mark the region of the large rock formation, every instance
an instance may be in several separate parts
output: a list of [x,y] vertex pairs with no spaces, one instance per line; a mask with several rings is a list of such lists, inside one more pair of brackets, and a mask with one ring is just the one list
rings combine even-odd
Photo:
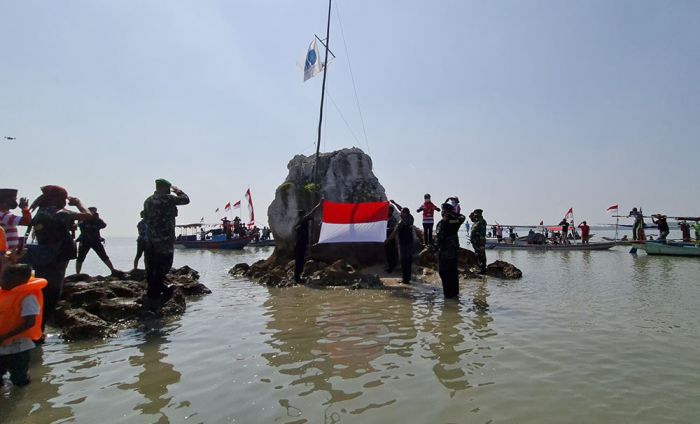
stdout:
[[[268,209],[268,221],[276,242],[275,251],[270,259],[275,265],[286,264],[293,256],[295,236],[294,227],[297,222],[300,210],[309,211],[319,202],[323,195],[329,201],[344,203],[387,201],[384,188],[373,173],[371,158],[358,148],[352,148],[321,154],[318,163],[318,185],[314,184],[314,170],[315,156],[296,155],[288,164],[289,173],[284,183],[277,188],[274,200]],[[383,261],[383,245],[376,243],[361,243],[357,244],[330,244],[314,246],[310,252],[311,258],[331,264],[338,259],[342,259],[354,265],[366,265]],[[316,243],[320,231],[321,213],[319,209],[312,225],[311,241]]]
[[174,288],[173,296],[154,313],[143,303],[147,287],[144,270],[135,270],[115,276],[104,277],[98,276],[94,277],[84,274],[79,274],[66,277],[61,300],[51,323],[61,328],[63,338],[70,340],[111,337],[118,329],[138,324],[140,319],[155,315],[164,317],[182,314],[186,308],[186,297],[212,293],[209,289],[198,281],[200,275],[194,270],[186,266],[179,269],[173,269],[167,276],[167,280]]

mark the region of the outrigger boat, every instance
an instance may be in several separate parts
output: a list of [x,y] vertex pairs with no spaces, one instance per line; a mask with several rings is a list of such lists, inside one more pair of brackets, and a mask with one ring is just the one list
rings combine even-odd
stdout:
[[486,249],[503,250],[519,250],[542,251],[582,251],[607,250],[615,246],[616,242],[593,242],[585,244],[529,244],[520,242],[510,243],[490,243],[486,242]]
[[[213,249],[236,250],[242,249],[251,242],[253,238],[251,236],[231,238],[227,239],[227,236],[222,231],[212,230],[207,231],[203,240],[201,237],[201,229],[206,225],[202,223],[191,224],[177,225],[176,227],[180,230],[181,234],[176,237],[175,246],[193,249]],[[188,234],[193,231],[195,234]]]
[[634,247],[645,251],[648,255],[657,256],[655,255],[665,256],[700,257],[700,247],[692,243],[682,242],[647,241],[642,243],[635,243]]

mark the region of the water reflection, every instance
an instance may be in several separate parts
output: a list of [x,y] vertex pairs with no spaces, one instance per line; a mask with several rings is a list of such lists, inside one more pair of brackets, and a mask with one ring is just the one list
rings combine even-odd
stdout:
[[59,397],[60,382],[54,382],[57,378],[53,373],[52,367],[46,364],[45,359],[46,355],[42,347],[38,347],[31,352],[30,375],[32,382],[29,386],[22,388],[15,388],[9,383],[4,387],[0,387],[0,423],[25,422],[55,422],[68,419],[73,417],[73,410],[67,406],[56,406],[52,400]]
[[167,356],[164,351],[168,341],[163,332],[155,331],[145,335],[145,341],[137,347],[141,355],[129,356],[129,363],[134,367],[142,367],[143,371],[138,374],[136,382],[129,384],[123,384],[118,387],[123,390],[134,390],[143,395],[146,401],[137,405],[134,409],[139,411],[143,414],[157,416],[152,422],[163,424],[170,422],[164,411],[172,398],[172,394],[168,391],[168,386],[175,385],[180,381],[181,373],[175,370],[173,365],[164,361]]

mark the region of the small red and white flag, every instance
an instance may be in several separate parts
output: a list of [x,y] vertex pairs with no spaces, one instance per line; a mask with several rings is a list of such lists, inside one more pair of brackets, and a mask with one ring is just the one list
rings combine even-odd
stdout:
[[619,209],[618,204],[614,204],[607,208],[606,211],[607,212],[617,211]]
[[349,203],[336,203],[324,200],[322,224],[318,243],[376,242],[381,243],[386,241],[387,223],[389,208],[389,202]]
[[225,206],[225,211],[230,211],[231,209],[231,204],[229,201]]
[[568,219],[573,216],[573,208],[569,208],[569,209],[564,216],[564,219]]
[[248,202],[249,218],[250,218],[249,223],[249,225],[253,225],[255,224],[254,211],[251,193],[249,187],[245,193],[245,197]]
[[239,201],[241,200],[237,201],[233,204],[233,208],[238,209],[242,208],[241,207],[241,201]]

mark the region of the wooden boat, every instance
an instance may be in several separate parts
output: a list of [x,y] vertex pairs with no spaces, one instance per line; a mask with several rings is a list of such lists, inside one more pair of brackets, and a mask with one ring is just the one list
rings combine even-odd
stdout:
[[676,256],[695,257],[700,257],[700,247],[690,243],[678,243],[670,242],[666,243],[660,242],[652,242],[648,241],[635,247],[639,249],[645,250],[648,255]]
[[271,239],[266,240],[252,241],[246,246],[249,247],[266,247],[275,246],[275,240]]
[[486,243],[486,249],[503,250],[519,250],[542,251],[582,251],[607,250],[615,246],[616,242],[592,242],[588,244],[530,244],[517,242],[515,243]]
[[197,240],[195,236],[184,236],[175,240],[175,246],[191,249],[213,249],[236,250],[242,249],[252,241],[252,237],[247,237],[227,239],[223,236],[219,237],[215,236],[210,239],[201,240]]
[[[253,240],[252,236],[232,238],[227,238],[221,229],[212,230],[205,232],[200,230],[206,225],[202,223],[178,225],[176,227],[180,230],[181,234],[177,236],[175,243],[175,247],[181,247],[191,249],[211,249],[238,250],[242,249]],[[210,227],[216,227],[216,225],[207,225]]]

